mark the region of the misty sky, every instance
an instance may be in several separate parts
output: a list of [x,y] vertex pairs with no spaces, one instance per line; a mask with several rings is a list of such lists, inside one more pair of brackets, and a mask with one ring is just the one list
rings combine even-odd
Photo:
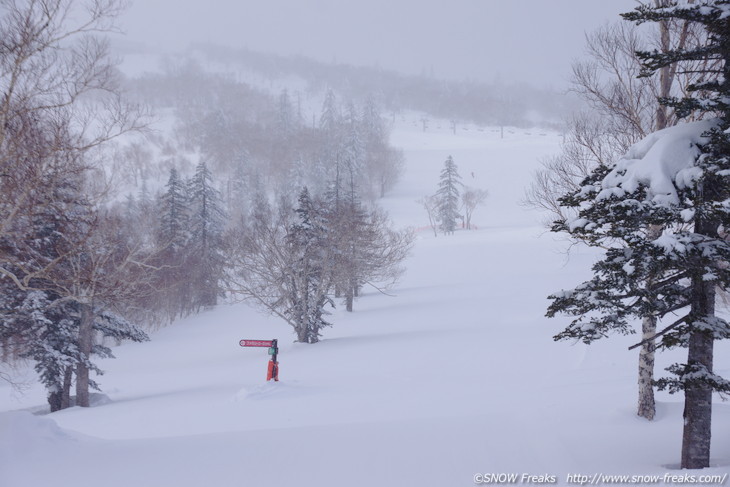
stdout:
[[571,60],[583,54],[584,34],[630,10],[638,3],[634,0],[134,0],[134,4],[121,20],[129,39],[168,49],[183,49],[193,42],[201,41],[280,54],[299,54],[328,62],[333,61],[392,69],[411,74],[431,73],[440,78],[494,80],[498,78],[505,82],[525,81],[535,85],[564,86],[568,77]]

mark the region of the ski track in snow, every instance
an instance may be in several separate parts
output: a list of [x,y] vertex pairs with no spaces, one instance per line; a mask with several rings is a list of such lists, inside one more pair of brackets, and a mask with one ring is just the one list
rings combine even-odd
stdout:
[[[331,318],[335,324],[317,345],[296,344],[290,327],[243,304],[224,305],[153,333],[152,342],[115,348],[116,359],[102,362],[107,374],[98,379],[106,395],[95,407],[42,415],[45,392],[35,384],[22,397],[0,385],[0,487],[71,486],[333,486],[470,486],[476,473],[555,475],[559,484],[566,483],[568,474],[677,474],[682,422],[681,397],[659,394],[658,419],[649,424],[634,417],[637,354],[626,350],[638,337],[617,337],[590,346],[552,341],[569,318],[545,319],[546,295],[588,278],[594,254],[579,249],[565,255],[565,244],[539,226],[541,216],[520,206],[520,199],[540,158],[558,151],[560,136],[519,130],[472,130],[452,134],[448,129],[423,131],[409,120],[397,123],[392,142],[405,150],[407,168],[401,182],[382,202],[397,227],[426,228],[427,216],[416,200],[435,191],[443,161],[452,154],[466,185],[488,190],[491,196],[473,215],[478,229],[435,238],[429,229],[420,230],[403,279],[387,296],[367,288],[351,314],[337,308]],[[713,464],[704,474],[727,472],[730,465],[730,407],[718,400],[714,409]],[[280,340],[281,383],[265,383],[266,350],[238,347],[241,338]],[[721,341],[716,350],[718,373],[730,375],[730,347]],[[658,356],[657,371],[682,358],[682,350]]]

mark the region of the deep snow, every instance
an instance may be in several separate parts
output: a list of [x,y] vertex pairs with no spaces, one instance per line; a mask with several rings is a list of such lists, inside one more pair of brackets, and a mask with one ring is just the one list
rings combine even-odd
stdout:
[[[593,251],[572,249],[538,225],[542,217],[518,204],[538,159],[558,150],[560,135],[509,128],[501,139],[499,129],[471,127],[452,135],[446,122],[423,133],[416,115],[409,114],[396,125],[393,142],[405,150],[407,169],[402,181],[383,202],[396,225],[420,228],[405,278],[387,296],[369,288],[350,314],[338,308],[331,319],[335,324],[317,345],[296,344],[290,327],[243,304],[224,305],[156,332],[149,343],[124,345],[114,350],[118,358],[102,363],[106,373],[99,381],[108,399],[91,408],[44,414],[44,390],[34,385],[22,396],[0,385],[0,435],[0,487],[159,486],[470,486],[476,474],[526,474],[555,476],[557,483],[567,483],[569,474],[677,475],[682,425],[682,397],[660,394],[657,419],[650,424],[634,416],[637,352],[626,350],[638,337],[618,337],[591,345],[553,342],[552,337],[568,320],[544,318],[548,294],[588,278]],[[466,185],[489,190],[490,198],[474,214],[477,230],[436,237],[427,227],[427,215],[415,200],[435,191],[440,170],[446,157],[452,154]],[[700,473],[724,475],[730,468],[730,407],[717,399],[714,410],[713,466]],[[281,371],[279,383],[265,383],[266,351],[238,347],[239,339],[279,339]],[[717,373],[730,376],[730,346],[723,342],[717,345]],[[657,371],[682,358],[682,351],[659,356]]]

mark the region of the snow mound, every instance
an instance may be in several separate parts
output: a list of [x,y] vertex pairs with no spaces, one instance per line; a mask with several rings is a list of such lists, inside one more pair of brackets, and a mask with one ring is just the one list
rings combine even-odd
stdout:
[[[103,393],[89,393],[89,407],[98,407],[110,404],[113,402],[109,396]],[[76,396],[71,396],[71,405],[76,407]]]
[[53,447],[60,446],[72,441],[77,441],[77,437],[61,429],[54,420],[48,418],[36,416],[26,411],[12,411],[0,413],[0,458],[7,458],[10,451],[30,451],[44,446]]
[[680,202],[676,190],[688,187],[700,176],[700,169],[694,165],[700,155],[699,145],[707,141],[706,133],[717,125],[717,119],[680,124],[652,133],[631,147],[625,156],[617,162],[613,170],[604,179],[597,199],[605,199],[614,196],[619,197],[635,192],[642,185],[647,187],[647,198],[654,203],[662,205],[675,205]]
[[257,385],[243,388],[238,391],[233,398],[233,402],[240,402],[250,400],[264,400],[276,398],[287,398],[305,395],[312,393],[313,391],[309,389],[290,382],[279,382],[269,381],[264,384]]

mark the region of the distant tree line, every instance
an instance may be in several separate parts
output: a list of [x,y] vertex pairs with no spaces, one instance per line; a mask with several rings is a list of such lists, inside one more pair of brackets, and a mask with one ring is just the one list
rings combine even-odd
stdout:
[[424,76],[406,75],[374,67],[362,67],[333,63],[323,63],[299,56],[284,56],[206,44],[196,44],[189,53],[226,65],[236,64],[245,70],[259,74],[271,80],[283,79],[289,76],[295,76],[303,79],[307,82],[306,90],[312,93],[325,91],[330,86],[347,98],[358,100],[364,100],[376,92],[378,101],[390,112],[409,110],[422,111],[439,118],[489,125],[509,125],[521,127],[530,127],[536,124],[546,127],[563,128],[563,121],[577,105],[577,100],[560,92],[539,86],[467,80],[457,81]]
[[[171,138],[154,141],[163,159],[156,170],[174,167],[183,173],[195,167],[189,154],[201,155],[220,180],[227,180],[222,190],[225,198],[231,198],[260,186],[270,192],[296,195],[301,187],[306,186],[314,193],[324,192],[327,183],[348,159],[362,197],[371,203],[385,194],[399,178],[403,162],[402,153],[389,144],[390,129],[373,97],[366,98],[359,107],[352,101],[344,103],[338,101],[332,89],[326,90],[322,108],[316,118],[305,115],[299,95],[294,97],[285,89],[274,97],[223,76],[205,72],[195,62],[169,67],[164,73],[149,75],[129,82],[130,89],[149,105],[174,112],[176,123]],[[140,170],[141,176],[128,175],[129,180],[154,179],[161,174]],[[147,163],[142,159],[138,165],[144,167]]]

